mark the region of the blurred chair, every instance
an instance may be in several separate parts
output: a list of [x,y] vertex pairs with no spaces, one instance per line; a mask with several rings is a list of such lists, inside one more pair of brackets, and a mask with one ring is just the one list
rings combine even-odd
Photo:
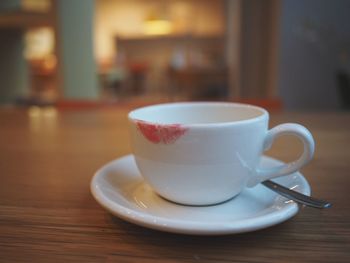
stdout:
[[130,64],[128,68],[130,73],[129,77],[130,79],[130,86],[128,92],[129,92],[133,95],[137,95],[141,94],[145,92],[145,81],[149,66],[147,62],[134,62]]
[[219,67],[211,68],[193,68],[175,69],[170,67],[168,70],[168,75],[170,90],[170,96],[177,97],[175,96],[180,96],[181,98],[193,100],[211,100],[222,99],[228,96],[227,69]]

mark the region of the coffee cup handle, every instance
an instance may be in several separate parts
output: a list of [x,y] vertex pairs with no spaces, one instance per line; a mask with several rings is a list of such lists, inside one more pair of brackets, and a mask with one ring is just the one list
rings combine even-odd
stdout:
[[285,164],[270,168],[257,168],[255,175],[248,181],[247,186],[252,187],[263,181],[277,177],[293,173],[297,171],[306,164],[313,158],[315,145],[314,140],[311,133],[303,126],[298,124],[292,123],[286,123],[277,126],[268,131],[264,141],[263,148],[264,151],[268,150],[271,146],[276,138],[283,135],[293,135],[297,137],[302,141],[304,148],[303,152],[299,159],[295,161]]

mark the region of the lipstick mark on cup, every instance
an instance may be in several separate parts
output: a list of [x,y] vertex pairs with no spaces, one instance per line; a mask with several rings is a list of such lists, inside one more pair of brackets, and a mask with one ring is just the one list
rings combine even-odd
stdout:
[[181,126],[183,125],[177,124],[168,124],[166,125],[149,123],[142,121],[136,121],[136,124],[138,129],[148,141],[157,144],[161,143],[166,144],[173,144],[173,143],[187,132],[188,128]]

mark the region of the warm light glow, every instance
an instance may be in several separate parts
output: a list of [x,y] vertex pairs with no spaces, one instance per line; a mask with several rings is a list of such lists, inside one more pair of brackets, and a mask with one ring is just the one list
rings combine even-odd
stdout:
[[49,118],[55,118],[57,115],[57,110],[53,107],[46,107],[43,109],[43,113],[44,117]]
[[53,118],[57,116],[57,110],[53,107],[45,107],[41,108],[37,106],[33,106],[29,108],[28,113],[31,118],[37,118],[41,116],[45,117],[46,118]]
[[41,107],[36,106],[32,106],[28,109],[29,121],[29,127],[31,132],[36,133],[44,131],[47,132],[53,132],[57,130],[58,114],[57,109],[51,106]]
[[54,53],[54,37],[53,28],[44,27],[42,28],[41,28],[29,30],[25,33],[25,49],[24,54],[25,58],[30,60],[45,59],[45,57],[49,56]]
[[41,112],[40,108],[37,106],[33,106],[29,108],[28,113],[31,118],[36,118],[40,116]]
[[172,25],[169,21],[165,20],[149,20],[144,22],[144,33],[147,35],[163,35],[170,34],[172,31]]

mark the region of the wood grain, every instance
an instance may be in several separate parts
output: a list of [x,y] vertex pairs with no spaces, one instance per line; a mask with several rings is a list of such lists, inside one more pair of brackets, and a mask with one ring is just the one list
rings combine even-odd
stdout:
[[[130,152],[126,122],[127,108],[95,111],[60,111],[55,114],[42,112],[38,116],[30,117],[27,110],[7,109],[0,110],[0,262],[184,262],[350,262],[350,149],[350,113],[280,113],[271,116],[271,126],[284,122],[298,122],[308,127],[314,135],[317,147],[315,159],[302,171],[311,184],[313,194],[331,201],[335,206],[329,210],[318,210],[304,207],[293,219],[279,225],[263,230],[245,234],[211,237],[188,236],[158,232],[130,224],[111,215],[100,207],[92,197],[89,191],[89,183],[94,172],[105,163]],[[277,140],[269,154],[283,160],[292,160],[300,153],[301,145],[291,137]]]

